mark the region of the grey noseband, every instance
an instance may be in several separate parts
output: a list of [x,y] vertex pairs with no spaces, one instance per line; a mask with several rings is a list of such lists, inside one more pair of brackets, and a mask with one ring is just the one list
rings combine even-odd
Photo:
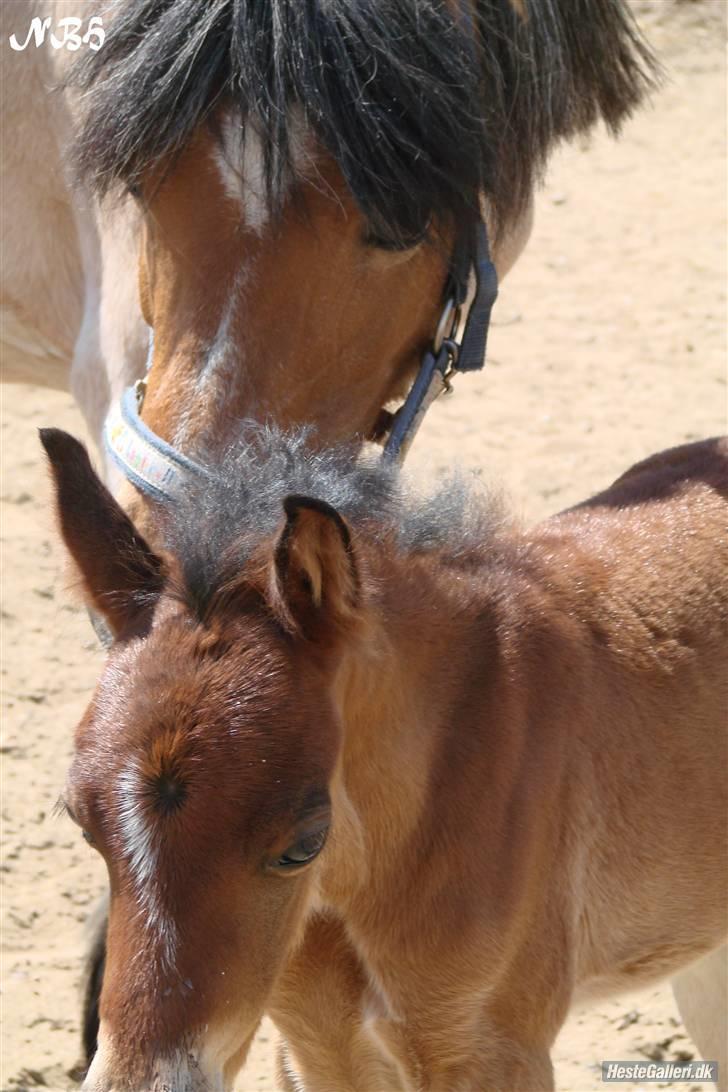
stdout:
[[141,419],[140,411],[144,388],[143,381],[137,386],[127,388],[120,401],[112,410],[107,418],[104,431],[105,446],[114,462],[138,489],[155,500],[174,501],[183,491],[190,478],[209,477],[208,472],[200,465],[182,454],[147,427]]

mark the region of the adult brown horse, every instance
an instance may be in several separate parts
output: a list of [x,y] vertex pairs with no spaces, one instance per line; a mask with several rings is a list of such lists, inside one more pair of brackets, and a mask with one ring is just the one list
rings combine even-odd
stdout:
[[[582,0],[576,17],[570,0],[328,0],[324,2],[222,0],[86,0],[29,0],[0,6],[5,72],[2,129],[18,138],[3,141],[3,250],[4,362],[7,377],[71,386],[97,440],[111,407],[144,371],[148,322],[155,334],[143,418],[155,433],[188,455],[221,452],[244,416],[290,424],[314,422],[323,444],[372,434],[384,405],[404,391],[436,329],[454,243],[485,210],[500,275],[512,264],[529,234],[533,186],[553,145],[603,120],[614,130],[639,103],[651,79],[651,60],[621,0]],[[59,25],[81,15],[83,25],[67,53]]]
[[43,435],[56,482],[62,530],[92,603],[105,612],[117,640],[80,729],[64,802],[108,867],[112,894],[100,1048],[84,1087],[91,1092],[203,1092],[228,1088],[266,1009],[283,1031],[282,1084],[292,1092],[535,1092],[554,1088],[549,1050],[573,999],[682,973],[677,993],[689,1029],[707,1058],[725,1063],[726,987],[718,986],[728,925],[728,740],[728,442],[695,443],[646,460],[596,497],[525,534],[485,501],[450,483],[429,502],[406,494],[389,467],[307,450],[304,439],[258,434],[232,460],[226,480],[214,476],[167,519],[165,551],[153,552],[94,474],[83,449],[64,432]]

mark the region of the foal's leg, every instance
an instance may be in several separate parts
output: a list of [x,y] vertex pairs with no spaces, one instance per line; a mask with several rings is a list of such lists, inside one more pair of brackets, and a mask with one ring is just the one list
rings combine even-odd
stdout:
[[366,1002],[368,985],[357,957],[340,923],[334,917],[315,916],[307,926],[303,941],[290,960],[278,983],[268,1012],[284,1038],[279,1054],[279,1087],[288,1092],[381,1092],[403,1092],[403,1086],[393,1066],[383,1055],[375,1038],[368,1033]]
[[723,945],[688,967],[673,978],[672,987],[682,1019],[705,1061],[718,1061],[719,1066],[717,1087],[723,1092],[728,1091],[728,945]]
[[[548,1049],[520,1050],[516,1052],[517,1056],[494,1064],[490,1063],[482,1073],[476,1076],[472,1083],[462,1085],[462,1092],[541,1092],[554,1092],[555,1088],[552,1063]],[[437,1092],[454,1092],[452,1085],[443,1084],[437,1087]]]
[[[479,1005],[475,988],[469,999],[467,988],[461,988],[457,997],[448,999],[443,989],[439,1008],[420,1006],[414,991],[407,1007],[407,1031],[410,1054],[418,1060],[423,1080],[420,1087],[427,1092],[554,1092],[555,1087],[551,1053],[551,1047],[567,1015],[572,992],[571,977],[563,968],[563,949],[555,945],[546,950],[534,941],[514,958],[497,989],[491,991]],[[449,980],[445,968],[439,979],[444,986]]]
[[552,1064],[548,1047],[525,1047],[489,1034],[479,1048],[480,1059],[471,1057],[464,1063],[443,1066],[432,1060],[423,1067],[424,1079],[417,1087],[430,1092],[554,1092],[555,1088]]

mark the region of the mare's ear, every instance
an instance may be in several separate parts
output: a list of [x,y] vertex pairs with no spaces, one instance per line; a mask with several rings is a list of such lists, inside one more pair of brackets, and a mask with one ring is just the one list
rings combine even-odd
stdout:
[[290,628],[306,637],[324,639],[338,631],[354,620],[360,605],[361,596],[358,569],[348,526],[336,510],[325,502],[305,496],[289,495],[283,502],[285,521],[276,541],[272,570],[273,595],[274,603]]
[[62,536],[83,580],[85,594],[91,605],[103,614],[115,637],[145,622],[149,617],[164,581],[164,564],[137,531],[129,518],[94,472],[85,447],[66,432],[55,429],[40,429],[40,438],[49,460],[54,482],[57,507]]

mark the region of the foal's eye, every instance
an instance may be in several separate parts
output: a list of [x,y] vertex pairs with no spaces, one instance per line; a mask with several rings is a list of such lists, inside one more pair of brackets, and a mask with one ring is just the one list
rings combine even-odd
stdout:
[[[60,810],[64,811],[75,825],[81,827],[79,820],[75,812],[65,799],[61,798],[58,805],[59,809]],[[94,839],[88,830],[81,828],[81,832],[82,836],[87,843],[93,846],[95,845]]]
[[316,830],[311,831],[287,848],[285,852],[271,863],[272,868],[279,871],[292,870],[306,864],[315,858],[321,851],[326,841],[328,832],[328,825]]

